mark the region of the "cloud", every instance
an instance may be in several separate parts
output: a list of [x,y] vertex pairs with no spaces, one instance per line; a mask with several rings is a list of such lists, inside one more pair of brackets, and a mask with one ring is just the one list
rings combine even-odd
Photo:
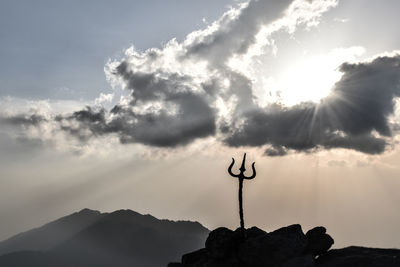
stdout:
[[266,153],[274,155],[280,154],[289,149],[297,151],[310,151],[321,148],[329,149],[334,148],[342,148],[351,149],[370,154],[378,154],[384,152],[392,135],[389,118],[394,112],[396,98],[400,96],[400,54],[395,54],[386,56],[380,56],[370,61],[355,63],[345,63],[340,66],[340,70],[343,74],[342,78],[336,83],[330,95],[317,104],[312,102],[304,103],[291,107],[286,107],[279,105],[271,105],[266,108],[256,108],[243,114],[241,125],[229,129],[225,142],[231,146],[260,146],[268,144],[273,145],[273,150],[267,149]]
[[265,151],[265,155],[273,157],[278,156],[283,156],[287,154],[287,152],[285,148],[281,146],[274,146],[267,148]]
[[[251,1],[230,9],[218,20],[205,29],[193,32],[181,43],[171,39],[162,49],[154,48],[141,52],[132,47],[126,51],[126,57],[120,61],[112,62],[106,67],[109,80],[126,88],[131,93],[111,110],[111,117],[106,121],[100,118],[95,124],[75,118],[81,125],[73,131],[81,138],[88,129],[95,135],[109,133],[117,133],[122,143],[140,143],[153,146],[166,147],[173,147],[190,143],[199,138],[218,135],[218,124],[230,123],[224,114],[224,109],[230,109],[227,115],[233,117],[241,116],[244,111],[258,107],[254,100],[251,78],[229,66],[229,60],[234,57],[258,54],[253,51],[270,44],[265,38],[278,31],[291,31],[298,26],[303,25],[307,27],[315,25],[323,12],[336,5],[337,1]],[[258,34],[263,34],[264,38],[259,38]]]
[[221,18],[205,31],[198,31],[193,33],[188,36],[183,45],[184,54],[183,59],[190,58],[194,56],[203,59],[207,59],[210,64],[215,65],[223,65],[233,55],[239,55],[246,54],[252,45],[257,42],[256,36],[260,31],[262,26],[272,23],[281,17],[283,13],[288,7],[292,0],[282,0],[278,1],[251,1],[242,5],[237,9],[232,9],[224,14]]
[[[160,48],[151,48],[141,52],[131,46],[121,60],[109,62],[105,68],[108,80],[115,86],[123,87],[126,93],[110,111],[100,107],[101,103],[112,101],[113,95],[101,94],[94,105],[71,113],[52,116],[59,130],[75,137],[81,142],[101,136],[115,135],[123,144],[136,143],[158,147],[175,147],[189,144],[198,139],[212,137],[228,146],[237,147],[244,146],[265,147],[265,154],[269,156],[282,156],[291,151],[310,152],[320,149],[345,148],[371,154],[383,153],[390,143],[392,132],[389,118],[394,112],[394,101],[399,95],[399,54],[384,55],[365,62],[342,64],[339,69],[343,76],[335,85],[330,95],[319,103],[305,102],[290,107],[277,103],[260,106],[254,94],[254,78],[248,68],[255,57],[273,51],[274,35],[278,33],[292,34],[298,27],[309,28],[318,25],[322,15],[338,3],[334,0],[251,1],[230,9],[207,28],[190,33],[181,43],[173,39]],[[50,122],[26,115],[18,117],[9,117],[2,120],[17,124],[45,124]]]
[[119,74],[123,76],[130,86],[138,89],[132,91],[132,98],[127,105],[117,105],[111,111],[111,115],[106,121],[106,113],[104,109],[96,110],[90,107],[76,112],[69,116],[62,116],[58,117],[63,129],[76,136],[83,141],[94,135],[101,135],[111,133],[118,134],[122,143],[140,143],[152,146],[165,147],[171,147],[188,144],[197,138],[215,135],[216,127],[215,110],[209,106],[206,94],[193,92],[184,85],[184,81],[190,82],[190,78],[182,76],[171,76],[167,79],[160,77],[155,74],[134,73],[127,70],[123,62],[118,68]]
[[5,124],[7,124],[13,126],[21,126],[19,125],[27,126],[36,126],[40,124],[41,123],[46,121],[46,118],[40,115],[36,114],[26,115],[28,114],[17,114],[10,116],[3,114],[4,115],[0,115],[0,123]]
[[99,97],[95,99],[95,102],[94,100],[95,105],[102,105],[104,103],[108,103],[112,102],[112,101],[114,97],[114,93],[107,94],[103,93],[100,93]]

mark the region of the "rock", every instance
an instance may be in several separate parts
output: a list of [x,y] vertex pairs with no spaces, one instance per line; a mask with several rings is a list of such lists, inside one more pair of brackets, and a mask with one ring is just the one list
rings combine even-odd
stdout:
[[182,266],[187,267],[200,267],[208,261],[208,253],[206,249],[204,248],[184,255],[182,257]]
[[[267,232],[264,231],[254,226],[250,228],[245,230],[246,234],[246,239],[252,238],[260,236],[264,236],[267,235]],[[235,232],[238,231],[240,231],[240,228],[237,228]]]
[[330,249],[334,242],[334,241],[331,236],[329,236],[326,232],[326,228],[320,226],[312,229],[307,232],[306,235],[307,245],[305,251],[307,253],[313,254],[314,256],[318,256],[324,253]]
[[211,259],[203,265],[201,266],[204,267],[244,267],[240,261],[235,258],[227,257],[229,258],[221,259]]
[[294,224],[289,226],[278,229],[270,233],[270,234],[274,235],[278,235],[284,238],[290,239],[296,241],[301,241],[303,244],[305,241],[305,236],[302,230],[301,225],[297,224]]
[[277,245],[287,258],[289,258],[301,255],[304,251],[307,243],[305,236],[300,225],[298,224],[293,225],[281,228],[268,235],[276,237],[278,241]]
[[240,228],[234,231],[221,227],[211,232],[206,242],[206,247],[191,253],[187,254],[182,257],[182,264],[172,263],[167,267],[178,267],[182,266],[187,267],[400,267],[400,250],[396,249],[378,249],[358,247],[351,247],[340,249],[329,250],[334,241],[327,233],[324,227],[315,227],[304,234],[300,225],[297,224],[282,228],[270,233],[268,233],[256,227],[253,227],[245,230],[245,238]]
[[180,267],[184,266],[180,263],[177,263],[174,262],[170,263],[166,266],[169,267]]
[[315,262],[314,256],[309,254],[308,255],[297,257],[289,260],[285,262],[282,266],[283,267],[316,267]]
[[217,259],[221,259],[226,257],[232,253],[234,248],[242,241],[242,236],[238,231],[236,233],[229,229],[224,227],[221,227],[211,231],[206,241],[205,246],[210,256],[211,257]]
[[302,255],[306,245],[306,241],[304,233],[303,233],[300,225],[292,225],[275,231],[271,233],[257,236],[253,238],[249,238],[239,247],[238,256],[241,261],[246,265],[255,266],[278,266],[289,259]]
[[351,247],[331,250],[321,256],[317,260],[317,267],[334,267],[338,266],[343,267],[400,267],[400,249],[381,249],[373,248],[357,247],[353,246]]

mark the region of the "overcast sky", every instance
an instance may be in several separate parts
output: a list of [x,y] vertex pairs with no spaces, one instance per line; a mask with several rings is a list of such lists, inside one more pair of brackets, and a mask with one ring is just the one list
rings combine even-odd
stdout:
[[195,220],[210,228],[220,226],[237,227],[237,182],[225,172],[233,156],[239,161],[245,151],[250,163],[256,161],[257,178],[244,184],[245,223],[269,230],[299,222],[305,230],[323,224],[335,240],[335,246],[356,245],[387,247],[400,247],[399,151],[400,110],[397,103],[400,95],[400,37],[397,30],[399,1],[345,0],[185,1],[181,0],[123,1],[6,1],[0,2],[0,218],[0,240],[83,208],[105,211],[127,208],[161,218]]

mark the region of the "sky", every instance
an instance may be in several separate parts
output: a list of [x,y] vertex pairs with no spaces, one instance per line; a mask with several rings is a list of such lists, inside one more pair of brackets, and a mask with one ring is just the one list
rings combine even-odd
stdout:
[[396,30],[399,1],[335,0],[185,1],[181,0],[121,1],[5,1],[0,2],[0,215],[0,240],[84,208],[90,208],[106,212],[121,209],[130,209],[161,218],[198,221],[211,229],[221,226],[236,228],[239,224],[237,193],[238,182],[226,173],[233,156],[238,163],[246,151],[248,163],[256,162],[257,178],[244,183],[244,210],[246,227],[255,225],[268,231],[299,222],[305,231],[322,224],[335,239],[335,247],[354,245],[400,248],[399,148],[400,114],[400,37]]

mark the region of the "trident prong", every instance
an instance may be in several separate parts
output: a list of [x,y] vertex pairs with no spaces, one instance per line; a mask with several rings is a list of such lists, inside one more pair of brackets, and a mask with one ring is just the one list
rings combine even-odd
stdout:
[[235,174],[232,172],[232,168],[235,162],[234,158],[232,158],[232,162],[229,167],[228,169],[228,173],[232,176],[236,178],[239,178],[246,179],[250,180],[256,177],[255,162],[252,163],[252,169],[253,173],[252,176],[248,177],[245,176],[244,173],[246,171],[245,164],[246,157],[246,153],[245,152],[243,159],[241,167],[239,168],[240,172],[239,174]]
[[253,174],[247,178],[244,174],[245,170],[246,172],[245,163],[246,157],[246,153],[244,153],[244,155],[241,167],[239,168],[240,172],[239,174],[235,174],[232,172],[232,168],[235,162],[234,158],[232,158],[232,162],[228,168],[228,173],[232,176],[239,179],[239,192],[238,196],[239,200],[239,208],[240,222],[240,226],[243,234],[244,236],[245,231],[244,224],[243,207],[242,192],[243,184],[243,180],[246,179],[250,180],[254,178],[255,178],[256,174],[255,166],[255,162],[252,163],[252,168]]

